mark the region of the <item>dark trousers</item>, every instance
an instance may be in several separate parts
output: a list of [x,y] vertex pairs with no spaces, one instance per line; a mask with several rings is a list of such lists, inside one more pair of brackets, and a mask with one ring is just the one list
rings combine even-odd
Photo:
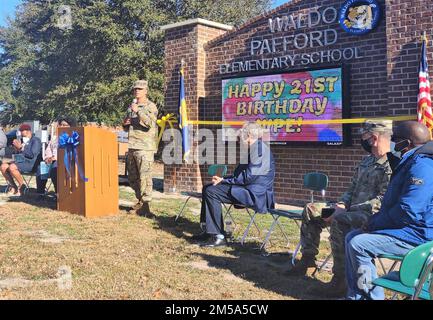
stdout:
[[222,214],[222,203],[231,204],[238,204],[237,200],[230,195],[230,185],[224,184],[220,184],[216,186],[211,184],[204,186],[202,194],[202,202],[200,222],[206,225],[206,233],[213,235],[221,234],[225,234],[224,229],[224,218]]
[[[45,190],[48,180],[42,180],[39,175],[36,178],[37,189],[37,193],[41,194],[45,194]],[[50,169],[49,176],[53,183],[56,194],[57,192],[57,167],[53,167]]]

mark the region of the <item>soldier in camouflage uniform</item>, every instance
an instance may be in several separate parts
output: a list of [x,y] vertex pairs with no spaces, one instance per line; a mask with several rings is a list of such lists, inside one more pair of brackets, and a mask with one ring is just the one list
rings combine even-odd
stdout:
[[142,216],[151,216],[149,203],[152,199],[152,192],[153,188],[152,177],[152,165],[154,161],[154,155],[157,150],[157,120],[158,110],[155,104],[147,99],[148,85],[147,81],[140,80],[135,83],[133,88],[135,97],[134,103],[128,108],[128,114],[123,123],[125,130],[129,130],[129,147],[127,165],[129,182],[130,186],[134,189],[138,202],[131,210]]
[[346,292],[345,271],[345,251],[344,244],[347,233],[353,229],[359,228],[368,221],[369,216],[376,213],[380,210],[381,200],[386,191],[392,173],[387,156],[390,151],[390,140],[392,133],[392,121],[367,121],[361,130],[363,148],[371,154],[363,159],[356,169],[349,189],[343,194],[338,203],[334,205],[335,211],[329,219],[321,219],[321,210],[328,205],[324,203],[311,203],[306,206],[303,213],[303,221],[301,229],[302,259],[289,273],[293,275],[304,275],[309,267],[315,267],[315,257],[319,253],[320,235],[324,227],[330,227],[330,241],[334,263],[333,270],[334,276],[330,284],[324,288],[327,295],[344,296]]

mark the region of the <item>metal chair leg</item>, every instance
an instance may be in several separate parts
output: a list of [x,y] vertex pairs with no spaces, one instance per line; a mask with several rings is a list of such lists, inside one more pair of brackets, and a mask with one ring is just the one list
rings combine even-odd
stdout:
[[234,219],[231,213],[232,207],[233,209],[233,204],[229,204],[231,205],[227,208],[227,204],[223,203],[223,205],[226,210],[226,212],[224,216],[224,220],[226,220],[228,216],[232,220],[234,228],[235,229],[237,228],[237,224]]
[[317,266],[314,272],[313,271],[312,277],[315,277],[316,274],[320,272],[329,261],[331,259],[332,255],[333,254],[329,254],[324,261],[318,268]]
[[285,238],[287,242],[287,244],[288,246],[290,241],[289,239],[283,228],[281,224],[278,220],[277,218],[277,225],[281,232]]
[[400,262],[401,261],[394,261],[389,270],[386,270],[385,265],[384,267],[383,261],[379,258],[378,257],[379,264],[380,264],[384,274],[385,275],[393,271]]
[[394,262],[390,268],[389,272],[395,271],[394,270],[399,263],[401,261],[394,261]]
[[387,273],[388,273],[384,265],[382,260],[379,258],[378,259],[379,263],[381,266],[382,270],[385,276]]
[[186,206],[189,201],[192,197],[190,195],[185,202],[182,208],[175,218],[175,223],[177,222],[180,217],[181,217]]
[[245,207],[247,208],[245,208],[253,223],[258,232],[259,236],[261,235],[261,231],[257,224],[253,218],[254,217],[257,215],[257,211],[256,213],[255,211],[253,215],[251,215],[249,208]]
[[250,221],[245,231],[241,240],[241,245],[244,245],[245,241],[245,240],[247,237],[249,233],[250,229],[253,224],[255,224],[255,222],[254,220],[257,214],[257,212],[255,212],[253,216],[252,216]]
[[302,246],[302,242],[300,240],[292,255],[292,257],[291,262],[293,266],[295,265],[296,257],[298,254]]
[[279,216],[278,215],[276,219],[273,214],[270,215],[272,216],[274,221],[273,222],[267,233],[265,238],[260,247],[260,250],[263,250],[266,246],[269,241],[269,239],[276,225],[278,225]]

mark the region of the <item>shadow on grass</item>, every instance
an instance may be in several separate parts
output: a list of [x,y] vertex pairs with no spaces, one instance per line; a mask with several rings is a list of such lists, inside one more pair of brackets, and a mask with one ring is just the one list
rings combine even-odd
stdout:
[[[257,287],[272,291],[279,294],[297,299],[318,300],[327,298],[313,293],[318,289],[322,289],[324,283],[319,280],[309,277],[294,277],[287,275],[291,267],[291,260],[292,256],[287,252],[280,252],[268,254],[259,249],[261,239],[254,241],[248,241],[242,246],[238,240],[231,241],[229,247],[225,248],[208,249],[208,253],[197,253],[195,254],[208,262],[209,267],[213,267],[222,270],[227,270],[237,277],[254,283]],[[190,220],[188,216],[180,217],[176,223],[174,215],[157,215],[153,218],[158,228],[173,235],[178,238],[181,238],[192,244],[198,244],[197,241],[192,240],[190,235],[200,233],[201,231],[199,222]],[[217,252],[222,250],[225,254],[222,256]]]
[[57,202],[55,196],[54,198],[54,193],[51,193],[46,196],[41,196],[37,194],[35,189],[29,189],[23,196],[17,197],[12,197],[6,198],[8,203],[22,203],[37,207],[38,208],[44,209],[57,210]]
[[175,223],[175,217],[171,216],[167,216],[157,215],[154,219],[158,225],[160,229],[173,235],[179,238],[182,238],[186,240],[191,243],[197,243],[192,240],[190,235],[196,234],[201,232],[200,223],[191,221],[191,220],[181,217]]
[[259,251],[251,247],[252,244],[239,248],[236,244],[232,246],[231,257],[208,254],[196,254],[200,257],[208,262],[208,266],[229,271],[238,278],[255,283],[257,287],[277,293],[285,296],[303,300],[324,300],[328,298],[321,296],[313,293],[324,286],[322,281],[309,277],[296,277],[287,275],[291,266],[290,262],[291,256],[288,254],[273,254],[269,256],[262,256]]

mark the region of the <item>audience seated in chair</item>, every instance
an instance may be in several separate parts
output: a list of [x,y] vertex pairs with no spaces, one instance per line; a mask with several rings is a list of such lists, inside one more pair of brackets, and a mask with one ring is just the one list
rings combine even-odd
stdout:
[[348,285],[347,298],[356,300],[369,299],[381,300],[385,298],[384,289],[371,284],[378,277],[374,259],[385,254],[390,255],[405,256],[412,248],[433,240],[433,144],[428,128],[419,122],[407,121],[399,124],[394,130],[392,140],[395,144],[395,150],[403,155],[401,161],[394,171],[387,191],[383,199],[381,208],[378,214],[371,216],[367,224],[360,229],[349,233],[346,238],[346,274]]
[[205,226],[203,233],[193,237],[193,239],[201,241],[209,241],[203,246],[212,247],[222,246],[227,245],[222,212],[222,203],[242,205],[251,208],[260,213],[266,213],[268,209],[274,207],[273,185],[275,176],[275,162],[271,151],[268,145],[262,141],[262,129],[258,124],[251,123],[244,126],[241,132],[241,140],[243,144],[249,146],[248,160],[246,164],[241,164],[236,170],[233,177],[227,178],[214,176],[212,179],[213,183],[205,186],[202,193],[202,206],[201,223]]
[[0,127],[0,161],[2,160],[5,155],[5,150],[7,146],[7,137],[3,130],[4,129]]
[[[54,186],[55,191],[57,194],[57,161],[58,141],[57,136],[53,136],[46,147],[43,161],[50,166],[49,174],[49,178],[51,179]],[[36,178],[37,184],[37,193],[41,195],[45,195],[47,183],[48,179],[44,179],[39,173]],[[60,118],[57,122],[57,128],[62,129],[60,128],[76,127],[76,121],[71,118]],[[37,171],[40,172],[40,170]]]
[[305,275],[309,267],[316,267],[315,258],[319,252],[320,234],[324,228],[330,226],[330,241],[334,263],[333,268],[333,277],[330,283],[314,290],[317,295],[326,295],[330,297],[344,297],[347,291],[345,276],[345,236],[351,231],[360,227],[368,220],[369,216],[378,212],[380,208],[382,198],[386,191],[391,175],[391,168],[387,156],[390,149],[390,141],[392,133],[392,121],[366,121],[361,130],[362,145],[369,155],[362,160],[356,169],[350,187],[333,207],[335,211],[331,218],[321,219],[321,212],[327,203],[320,203],[308,204],[304,209],[301,229],[302,259],[290,272],[291,275]]
[[35,169],[35,165],[40,158],[42,146],[39,138],[35,137],[31,131],[31,127],[26,124],[22,124],[19,129],[21,133],[22,139],[15,139],[12,144],[15,150],[14,154],[16,155],[15,160],[11,162],[2,164],[0,168],[2,174],[5,178],[10,186],[9,195],[21,196],[24,191],[23,187],[25,187],[22,173],[30,173]]

